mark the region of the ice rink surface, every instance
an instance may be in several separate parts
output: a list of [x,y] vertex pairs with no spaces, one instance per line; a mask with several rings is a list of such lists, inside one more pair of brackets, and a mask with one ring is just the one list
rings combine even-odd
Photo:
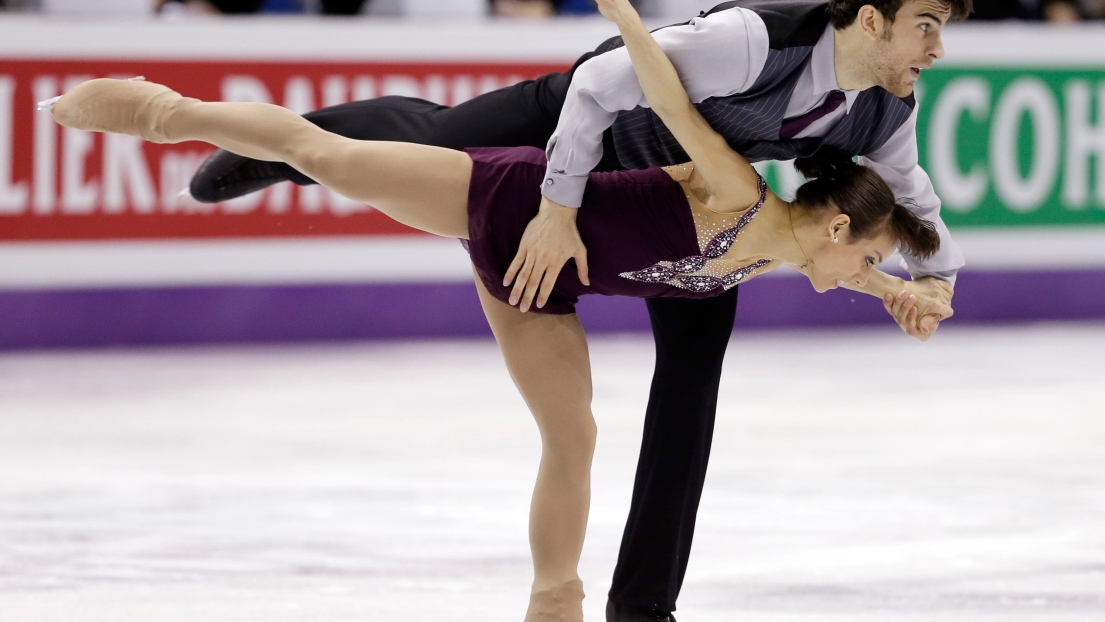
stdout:
[[[492,341],[474,341],[0,354],[0,618],[3,622],[246,621],[521,621],[531,573],[526,542],[527,507],[539,449],[536,429],[514,391]],[[1000,621],[1099,622],[1105,619],[1105,325],[1026,326],[973,330],[949,325],[929,344],[914,343],[895,329],[737,334],[730,345],[711,464],[692,558],[677,616],[680,622]],[[599,445],[594,469],[594,502],[582,567],[588,620],[600,622],[628,504],[653,356],[648,336],[592,340]]]

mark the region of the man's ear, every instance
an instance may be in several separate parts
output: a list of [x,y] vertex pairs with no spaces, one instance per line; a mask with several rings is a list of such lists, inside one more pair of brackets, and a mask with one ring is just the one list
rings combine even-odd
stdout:
[[871,39],[883,39],[887,28],[889,28],[890,23],[882,13],[872,5],[867,4],[860,7],[856,19],[856,24],[864,35]]

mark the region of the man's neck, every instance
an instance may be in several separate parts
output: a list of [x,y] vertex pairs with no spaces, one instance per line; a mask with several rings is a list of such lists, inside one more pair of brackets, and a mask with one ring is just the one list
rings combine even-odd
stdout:
[[865,90],[876,85],[870,71],[865,67],[866,52],[869,42],[858,29],[855,23],[843,29],[837,29],[834,33],[834,66],[839,87],[844,90]]

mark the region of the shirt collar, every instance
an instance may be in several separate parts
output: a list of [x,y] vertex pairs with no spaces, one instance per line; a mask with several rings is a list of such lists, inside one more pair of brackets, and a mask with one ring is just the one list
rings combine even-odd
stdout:
[[815,95],[822,95],[834,90],[841,90],[845,95],[845,110],[849,113],[860,92],[856,90],[842,90],[838,84],[835,69],[835,31],[831,23],[829,24],[814,47],[811,57],[811,65],[813,84],[813,91]]

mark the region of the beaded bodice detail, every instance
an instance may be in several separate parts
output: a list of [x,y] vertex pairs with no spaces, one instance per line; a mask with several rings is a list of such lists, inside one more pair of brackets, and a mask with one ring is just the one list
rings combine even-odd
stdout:
[[[706,212],[691,208],[699,236],[700,254],[673,261],[661,261],[642,269],[618,274],[624,278],[641,282],[666,284],[699,293],[727,290],[750,278],[760,269],[772,262],[768,259],[761,259],[746,265],[734,268],[732,262],[722,258],[734,245],[741,230],[758,214],[766,199],[767,186],[763,178],[758,175],[759,201],[741,215],[735,222],[723,218],[719,227],[715,213],[711,219]],[[688,193],[688,203],[693,200]]]

